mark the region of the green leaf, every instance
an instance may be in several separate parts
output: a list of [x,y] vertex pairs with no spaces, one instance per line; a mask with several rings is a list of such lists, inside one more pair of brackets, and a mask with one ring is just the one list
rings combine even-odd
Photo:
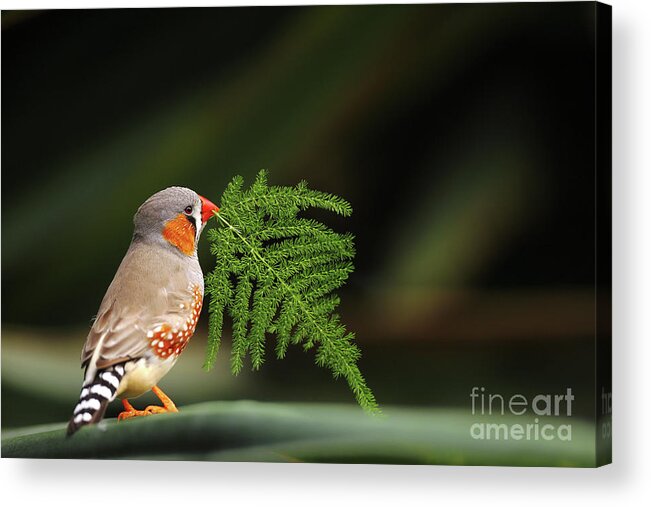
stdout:
[[284,358],[289,344],[302,344],[305,351],[316,347],[316,364],[330,369],[335,377],[344,377],[360,406],[372,413],[379,412],[378,405],[357,364],[361,354],[354,342],[354,334],[347,331],[336,311],[340,301],[334,292],[343,286],[354,269],[352,261],[355,255],[353,235],[337,233],[318,221],[299,217],[299,213],[308,208],[320,208],[344,216],[352,214],[352,206],[341,197],[311,189],[304,180],[295,186],[269,186],[267,172],[260,171],[249,189],[244,189],[244,179],[237,175],[227,187],[222,197],[220,212],[216,213],[218,227],[207,232],[212,254],[216,257],[216,268],[207,276],[206,291],[210,298],[209,310],[210,314],[209,337],[205,365],[208,369],[215,360],[222,334],[224,313],[229,313],[233,323],[233,343],[231,355],[231,370],[235,375],[241,371],[246,355],[250,355],[253,369],[259,369],[265,359],[265,344],[267,335],[276,335],[275,353],[278,358]]
[[[283,404],[239,401],[234,402],[213,402],[181,407],[180,413],[138,418],[119,423],[112,419],[95,426],[84,427],[71,438],[65,438],[65,423],[7,431],[2,434],[2,456],[29,458],[104,458],[239,461],[370,463],[392,463],[470,465],[553,466],[595,467],[594,439],[595,432],[593,423],[575,418],[559,418],[554,424],[573,424],[572,441],[546,440],[472,440],[468,429],[478,419],[464,409],[385,407],[386,417],[370,419],[350,405],[324,404]],[[499,416],[489,422],[531,424],[532,418]]]

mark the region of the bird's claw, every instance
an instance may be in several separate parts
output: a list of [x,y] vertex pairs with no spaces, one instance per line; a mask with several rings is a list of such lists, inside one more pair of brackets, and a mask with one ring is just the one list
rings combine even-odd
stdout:
[[177,413],[178,409],[169,397],[162,392],[156,385],[152,390],[159,398],[163,404],[163,406],[150,405],[143,410],[136,410],[126,399],[122,400],[125,410],[118,415],[118,421],[120,421],[134,417],[146,416],[163,413]]
[[178,408],[177,410],[176,407],[171,407],[167,408],[159,406],[152,405],[147,407],[143,410],[130,410],[121,412],[118,416],[118,421],[120,421],[135,417],[143,416],[147,416],[156,414],[167,413],[171,413],[178,412]]

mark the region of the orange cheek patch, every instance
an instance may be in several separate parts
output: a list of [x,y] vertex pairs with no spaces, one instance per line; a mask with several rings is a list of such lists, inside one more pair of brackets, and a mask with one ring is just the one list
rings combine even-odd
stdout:
[[194,253],[195,245],[195,230],[193,226],[184,214],[179,214],[176,218],[167,221],[163,229],[163,237],[171,244],[187,255],[191,255]]

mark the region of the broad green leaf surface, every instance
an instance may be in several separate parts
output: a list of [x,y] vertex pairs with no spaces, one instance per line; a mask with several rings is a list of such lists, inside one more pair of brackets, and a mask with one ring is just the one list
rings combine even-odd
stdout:
[[[105,421],[101,426],[84,428],[71,439],[64,436],[64,423],[3,432],[2,457],[189,460],[421,464],[543,466],[594,467],[594,431],[589,423],[578,419],[549,421],[555,424],[571,423],[573,427],[573,441],[513,441],[481,441],[470,438],[469,428],[478,418],[460,410],[386,407],[385,417],[370,417],[353,405],[301,404],[279,404],[240,401],[203,403],[182,408],[180,413],[129,420],[119,424],[114,420]],[[499,422],[526,423],[533,421],[517,418],[500,418]]]

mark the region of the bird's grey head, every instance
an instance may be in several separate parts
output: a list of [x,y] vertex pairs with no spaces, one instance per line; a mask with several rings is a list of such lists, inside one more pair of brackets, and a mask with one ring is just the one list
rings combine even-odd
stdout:
[[202,218],[202,212],[203,202],[201,197],[191,189],[183,187],[170,187],[156,193],[146,200],[138,209],[134,216],[134,240],[141,240],[172,244],[184,253],[189,254],[190,248],[194,252],[196,244],[205,224]]

